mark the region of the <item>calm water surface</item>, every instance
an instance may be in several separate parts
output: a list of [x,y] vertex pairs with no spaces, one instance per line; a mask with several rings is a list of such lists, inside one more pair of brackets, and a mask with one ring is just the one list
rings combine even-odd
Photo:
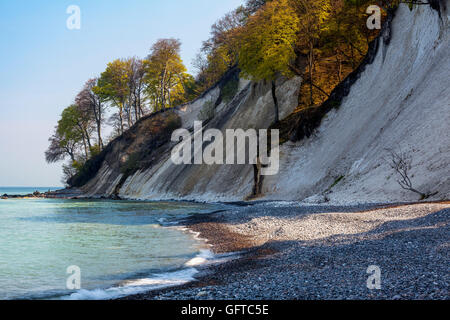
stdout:
[[[51,299],[55,298],[88,299],[106,299],[146,291],[151,288],[182,283],[191,280],[196,271],[189,262],[203,255],[208,254],[203,243],[195,239],[192,235],[177,229],[160,227],[161,223],[169,225],[188,215],[216,210],[217,206],[188,203],[168,202],[133,202],[38,199],[13,199],[0,201],[0,299]],[[81,290],[67,290],[66,283],[68,277],[67,270],[68,266],[78,266],[81,271]]]

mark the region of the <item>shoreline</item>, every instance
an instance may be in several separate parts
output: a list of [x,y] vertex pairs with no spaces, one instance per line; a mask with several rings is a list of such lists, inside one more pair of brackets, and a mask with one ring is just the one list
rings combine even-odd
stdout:
[[[450,262],[448,251],[450,218],[450,201],[426,203],[344,206],[300,206],[284,205],[274,206],[267,203],[251,204],[216,213],[193,215],[179,224],[197,234],[208,243],[215,254],[219,255],[239,252],[239,258],[217,264],[196,266],[199,272],[193,281],[180,286],[154,290],[147,293],[127,296],[118,300],[230,300],[287,299],[291,300],[330,299],[414,299],[449,299],[449,287],[450,279],[447,268]],[[370,290],[366,288],[367,267],[378,263],[384,274],[383,290]],[[413,256],[419,249],[420,257]]]
[[[116,300],[321,300],[368,300],[373,299],[404,300],[426,299],[449,300],[450,274],[447,267],[450,263],[450,201],[435,201],[408,203],[362,204],[355,205],[305,204],[294,202],[284,202],[259,201],[227,203],[230,207],[208,213],[194,214],[167,228],[179,228],[192,234],[194,238],[207,244],[215,256],[192,267],[198,271],[193,280],[187,283],[111,299]],[[368,290],[366,286],[367,268],[372,265],[379,265],[382,271],[382,290]]]
[[[112,300],[151,300],[160,295],[183,289],[201,288],[207,286],[215,285],[221,282],[218,278],[220,272],[226,272],[230,269],[237,269],[242,268],[251,263],[251,261],[268,254],[273,253],[263,249],[255,248],[254,244],[249,237],[232,231],[226,227],[226,223],[218,216],[222,211],[210,213],[193,215],[181,221],[179,226],[175,228],[182,228],[193,234],[195,238],[206,243],[210,248],[216,258],[225,258],[226,261],[216,262],[195,266],[199,273],[195,276],[195,280],[182,285],[152,290],[148,292],[144,293],[127,296]],[[231,257],[231,259],[226,259],[227,257]]]

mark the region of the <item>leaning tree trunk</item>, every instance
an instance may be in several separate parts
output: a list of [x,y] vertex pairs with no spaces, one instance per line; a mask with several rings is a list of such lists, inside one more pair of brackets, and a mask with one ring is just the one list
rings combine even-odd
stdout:
[[92,148],[91,139],[87,130],[88,129],[84,129],[84,134],[85,134],[88,147],[89,150],[93,149]]
[[85,159],[87,160],[89,158],[89,154],[87,145],[85,135],[84,137],[84,132],[82,135],[83,144],[85,153]]
[[[98,143],[100,150],[103,150],[103,142],[101,136],[101,129],[102,117],[101,104],[97,105],[99,106],[95,105],[94,106],[93,110],[96,124],[97,133]],[[98,106],[98,111],[97,109]]]
[[103,141],[101,135],[101,120],[97,122],[97,128],[98,142],[100,150],[103,150]]
[[120,107],[119,110],[119,114],[120,126],[121,134],[125,133],[124,132],[123,117],[123,107]]
[[132,124],[132,110],[130,105],[129,104],[127,110],[128,110],[127,114],[127,118],[128,128],[131,128]]
[[160,91],[161,97],[161,109],[164,110],[165,108],[166,101],[165,100],[165,96],[166,92],[165,91],[166,73],[167,63],[166,66],[163,72],[163,73],[160,85],[161,87],[161,93]]
[[134,105],[135,119],[136,123],[139,119],[139,117],[138,104],[136,95],[135,94],[134,101]]

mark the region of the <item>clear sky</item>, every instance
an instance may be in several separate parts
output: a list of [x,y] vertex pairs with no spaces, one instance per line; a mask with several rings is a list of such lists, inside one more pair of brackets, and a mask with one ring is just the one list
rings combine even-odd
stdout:
[[[61,186],[61,165],[48,165],[44,159],[44,153],[48,145],[48,140],[62,110],[73,102],[74,97],[86,80],[100,74],[108,63],[114,59],[135,56],[143,57],[147,55],[151,46],[157,39],[174,37],[182,41],[182,57],[188,69],[192,72],[191,62],[201,45],[209,36],[210,26],[225,13],[240,5],[242,0],[66,0],[0,0],[0,186]],[[70,5],[78,5],[81,10],[81,30],[69,30],[65,24],[70,15],[65,12]]]

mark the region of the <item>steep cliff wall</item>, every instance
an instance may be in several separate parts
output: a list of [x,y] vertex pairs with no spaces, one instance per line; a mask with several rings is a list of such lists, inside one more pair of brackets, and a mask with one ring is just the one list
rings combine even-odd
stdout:
[[[130,154],[129,148],[124,145],[120,137],[111,147],[111,155],[104,160],[95,177],[81,187],[83,194],[88,197],[117,196],[121,198],[153,200],[168,199],[202,200],[206,201],[217,200],[242,200],[252,195],[254,183],[253,165],[174,165],[170,158],[170,152],[176,144],[168,143],[154,148],[143,145],[143,151],[154,154],[157,160],[128,176],[118,168],[117,163],[123,157],[128,158]],[[193,102],[177,108],[174,112],[180,117],[183,128],[193,129],[194,121],[199,120],[202,109],[208,104],[215,106],[215,117],[207,123],[204,129],[213,128],[220,129],[223,133],[227,129],[261,129],[268,128],[274,121],[274,106],[271,84],[263,82],[255,83],[230,76],[213,88],[200,98]],[[279,79],[276,84],[276,94],[278,98],[280,119],[286,117],[297,107],[301,79],[297,77],[292,79]],[[145,130],[154,117],[150,117],[139,123],[133,130],[135,139],[127,143],[136,145],[138,137],[149,135]],[[228,99],[223,96],[230,93],[225,89],[231,81],[239,81],[237,90]]]
[[[390,26],[378,41],[374,55],[346,92],[338,108],[329,112],[313,135],[295,143],[289,142],[281,146],[280,172],[276,176],[264,176],[260,198],[270,200],[303,200],[309,202],[333,202],[337,203],[403,201],[418,200],[418,195],[400,188],[396,175],[387,163],[390,150],[407,154],[412,159],[411,178],[415,187],[423,192],[436,193],[432,199],[450,198],[450,82],[449,1],[442,1],[438,11],[427,6],[420,6],[412,11],[401,4]],[[83,194],[92,197],[117,195],[128,199],[178,199],[208,201],[226,201],[243,200],[252,195],[254,184],[254,169],[252,165],[174,165],[170,159],[170,150],[176,145],[168,142],[161,144],[150,141],[142,145],[143,151],[153,154],[147,164],[134,171],[119,170],[113,159],[130,156],[123,141],[112,146],[110,152],[115,156],[107,156],[98,166],[95,177],[81,187]],[[271,86],[266,83],[254,83],[240,79],[238,91],[230,102],[224,99],[225,83],[219,84],[194,102],[178,108],[175,112],[180,119],[182,127],[191,129],[205,105],[209,103],[215,106],[215,116],[204,128],[217,128],[223,131],[228,128],[268,128],[274,120]],[[297,105],[301,78],[279,79],[276,92],[280,105],[280,119],[289,115]],[[145,135],[145,124],[151,117],[136,128],[136,136]]]
[[344,98],[339,109],[330,112],[313,137],[294,143],[288,143],[281,148],[280,174],[264,180],[264,199],[295,199],[316,202],[374,202],[419,200],[419,195],[402,189],[396,181],[398,177],[388,163],[391,150],[398,153],[402,152],[412,158],[411,177],[413,184],[417,189],[430,193],[439,192],[433,199],[450,198],[450,52],[448,11],[442,8],[441,14],[427,6],[421,6],[413,11],[402,5],[397,11],[389,30],[390,42],[379,40],[378,51],[372,64],[368,65],[352,87],[348,96]]

